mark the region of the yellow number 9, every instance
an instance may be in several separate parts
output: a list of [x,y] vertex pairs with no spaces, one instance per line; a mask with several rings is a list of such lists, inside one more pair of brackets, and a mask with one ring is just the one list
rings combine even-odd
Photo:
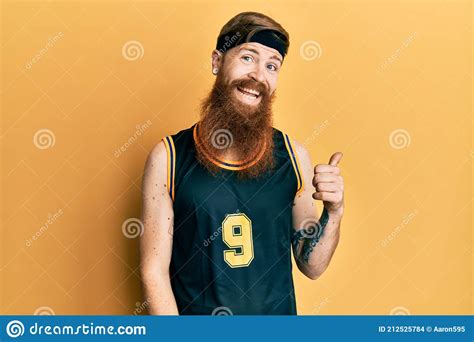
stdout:
[[249,266],[254,257],[252,230],[251,220],[243,213],[238,213],[236,214],[228,214],[222,222],[222,236],[225,243],[231,250],[224,250],[224,260],[231,268],[244,267]]

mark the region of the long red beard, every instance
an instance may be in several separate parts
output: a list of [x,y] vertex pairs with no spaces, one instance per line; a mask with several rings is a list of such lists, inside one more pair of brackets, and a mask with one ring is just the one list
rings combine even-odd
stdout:
[[[229,84],[225,83],[222,75],[218,74],[214,85],[209,95],[203,101],[201,105],[201,119],[198,125],[198,134],[196,148],[199,162],[203,165],[214,175],[218,174],[222,169],[210,160],[213,159],[223,160],[227,149],[232,149],[239,161],[249,161],[248,166],[240,170],[235,171],[240,178],[256,178],[269,170],[274,166],[273,151],[272,104],[276,93],[270,95],[265,85],[250,79],[241,79],[235,80]],[[241,88],[249,87],[260,91],[261,100],[257,106],[250,106],[238,100],[234,93],[237,86]]]

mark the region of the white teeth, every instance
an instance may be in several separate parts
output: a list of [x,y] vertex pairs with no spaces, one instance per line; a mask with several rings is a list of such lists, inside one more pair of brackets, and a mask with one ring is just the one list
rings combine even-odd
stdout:
[[247,88],[244,88],[244,92],[245,91],[249,93],[251,93],[257,96],[259,95],[259,92],[255,90]]
[[242,88],[242,90],[248,93],[255,95],[255,97],[258,97],[260,93],[257,91],[252,89],[246,88]]

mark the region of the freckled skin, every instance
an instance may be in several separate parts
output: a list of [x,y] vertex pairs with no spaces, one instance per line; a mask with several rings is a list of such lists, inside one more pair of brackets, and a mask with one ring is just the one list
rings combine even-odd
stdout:
[[171,208],[172,202],[167,189],[166,151],[164,143],[160,142],[149,154],[145,168],[142,183],[142,210],[144,229],[143,235],[140,239],[140,272],[144,289],[144,297],[148,299],[148,304],[149,313],[154,315],[159,314],[170,314],[177,315],[178,311],[174,299],[171,287],[170,282],[162,281],[169,277],[163,266],[170,263],[172,242],[172,238],[168,232],[168,226],[171,222],[166,220],[167,217],[173,217],[171,212],[168,214],[168,208]]

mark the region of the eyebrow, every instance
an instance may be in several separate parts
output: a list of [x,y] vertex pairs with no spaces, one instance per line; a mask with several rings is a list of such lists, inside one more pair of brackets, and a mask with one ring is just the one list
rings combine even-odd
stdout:
[[[243,47],[239,49],[239,54],[242,50],[246,50],[254,53],[257,55],[259,55],[259,52],[256,50],[252,48],[244,47]],[[270,58],[270,59],[274,59],[279,61],[280,63],[281,64],[282,64],[282,60],[277,56],[276,55],[272,55]]]

